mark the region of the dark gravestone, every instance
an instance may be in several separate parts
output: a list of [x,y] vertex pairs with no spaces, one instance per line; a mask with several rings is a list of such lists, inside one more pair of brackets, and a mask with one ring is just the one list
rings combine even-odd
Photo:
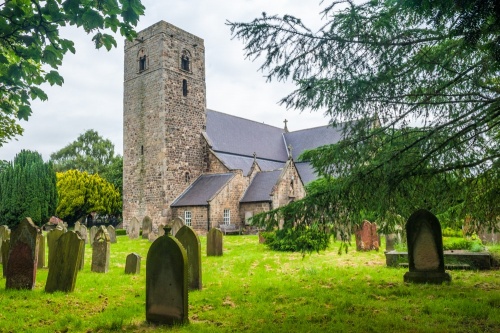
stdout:
[[219,229],[213,228],[208,232],[207,237],[207,256],[222,256],[223,254],[223,235],[222,233]]
[[176,235],[176,234],[180,229],[181,228],[185,225],[183,221],[180,217],[177,217],[173,219],[171,223],[172,235]]
[[140,272],[141,256],[135,253],[130,253],[126,258],[125,274],[139,274]]
[[200,241],[198,236],[191,228],[187,226],[183,226],[175,235],[186,251],[188,259],[188,283],[189,289],[194,290],[202,290],[202,278],[201,255],[201,246]]
[[404,282],[439,284],[445,282],[451,282],[451,276],[445,272],[441,227],[437,218],[430,212],[422,209],[415,212],[411,215],[406,224],[407,241],[408,249],[409,271],[404,276]]
[[139,237],[140,229],[140,224],[136,217],[133,217],[129,224],[127,229],[127,233],[130,239],[136,239]]
[[98,230],[95,236],[92,247],[92,260],[91,271],[93,272],[104,273],[108,272],[109,268],[110,248],[110,241],[109,236],[105,227],[101,226]]
[[10,246],[7,265],[6,280],[6,289],[33,289],[35,285],[37,268],[38,252],[40,230],[33,223],[30,218],[24,218],[19,224],[15,230],[11,234]]
[[2,246],[1,253],[3,263],[2,265],[3,277],[6,277],[6,269],[8,261],[8,257],[10,246],[10,239],[7,239],[2,242]]
[[374,249],[378,251],[379,249],[379,236],[377,233],[377,228],[375,223],[371,223],[365,220],[362,224],[361,227],[357,227],[355,232],[356,238],[356,247],[357,251],[368,251]]
[[51,293],[57,291],[68,292],[72,292],[75,287],[76,279],[80,264],[81,264],[82,250],[84,250],[84,242],[80,237],[76,231],[69,231],[64,234],[57,240],[56,253],[53,258],[52,265],[49,271],[45,288],[45,291]]
[[38,258],[37,268],[41,268],[45,267],[45,234],[44,236],[42,232],[40,235],[39,243]]
[[145,239],[149,239],[149,235],[152,231],[152,221],[150,217],[149,216],[145,216],[142,223],[142,238]]
[[89,237],[89,241],[91,248],[93,245],[93,243],[96,235],[99,229],[97,226],[93,226],[90,228]]
[[[1,225],[0,228],[0,254],[1,252],[2,244],[4,240],[10,240],[10,229],[5,225]],[[0,263],[4,262],[3,261],[3,259],[0,255]]]
[[110,238],[110,242],[113,243],[117,243],[116,232],[115,228],[111,225],[110,224],[107,228],[107,232],[108,232]]
[[56,253],[57,242],[60,237],[65,233],[61,225],[58,225],[56,228],[49,231],[48,230],[47,234],[48,256],[48,265],[47,265],[50,271],[51,263]]
[[188,323],[188,272],[187,253],[179,241],[170,234],[170,230],[166,228],[165,235],[158,238],[152,243],[147,255],[146,268],[146,320],[153,323],[170,325]]

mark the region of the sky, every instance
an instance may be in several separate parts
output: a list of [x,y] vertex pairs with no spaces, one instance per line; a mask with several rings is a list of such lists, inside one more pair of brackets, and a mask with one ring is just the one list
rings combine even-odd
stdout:
[[[248,22],[262,15],[289,14],[299,17],[310,27],[317,28],[321,25],[321,0],[141,0],[146,9],[137,27],[138,32],[159,21],[163,20],[204,39],[205,48],[207,108],[283,128],[285,118],[290,131],[328,125],[328,119],[320,112],[289,110],[278,104],[280,100],[294,89],[292,83],[267,82],[264,74],[258,70],[263,59],[252,61],[245,58],[242,41],[231,38],[230,28],[225,24],[228,20],[234,22]],[[46,102],[34,101],[32,105],[33,113],[29,120],[19,122],[24,129],[24,134],[0,147],[0,160],[11,161],[23,148],[39,152],[46,161],[50,155],[77,139],[79,135],[91,129],[96,130],[103,138],[112,140],[117,154],[123,155],[123,37],[116,35],[118,46],[110,51],[96,50],[91,40],[92,36],[71,27],[62,28],[61,35],[75,42],[76,54],[67,53],[58,72],[65,78],[63,86],[43,87],[49,98]]]

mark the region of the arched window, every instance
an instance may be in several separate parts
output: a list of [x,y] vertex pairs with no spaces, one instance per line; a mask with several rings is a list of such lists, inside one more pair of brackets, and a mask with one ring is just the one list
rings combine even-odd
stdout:
[[190,71],[190,55],[189,51],[185,50],[183,50],[181,56],[181,69],[185,71]]
[[139,72],[145,71],[148,67],[148,57],[146,53],[145,49],[141,49],[138,53],[138,66]]

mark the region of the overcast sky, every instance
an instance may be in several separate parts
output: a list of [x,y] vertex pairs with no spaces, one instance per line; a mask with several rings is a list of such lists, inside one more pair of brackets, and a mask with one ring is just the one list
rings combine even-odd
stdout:
[[[288,110],[278,104],[279,100],[293,89],[293,85],[275,82],[269,83],[258,70],[261,61],[252,62],[243,56],[243,43],[239,40],[231,40],[230,29],[225,24],[226,20],[244,22],[252,20],[265,12],[269,15],[276,14],[291,14],[301,18],[311,27],[320,27],[320,0],[141,0],[146,8],[145,16],[141,17],[137,30],[142,30],[162,19],[205,40],[206,66],[207,108],[280,127],[285,119],[289,120],[288,127],[290,131],[329,124],[322,112],[303,112]],[[34,112],[27,123],[22,120],[21,124],[25,130],[23,135],[0,147],[0,160],[12,160],[23,148],[38,151],[46,161],[51,154],[73,141],[86,130],[94,129],[103,137],[109,139],[114,143],[116,153],[123,154],[123,39],[117,35],[118,47],[108,52],[104,50],[95,50],[90,36],[73,28],[64,28],[63,35],[75,42],[76,54],[68,54],[64,59],[60,71],[65,81],[62,87],[45,87],[49,101],[32,103]]]

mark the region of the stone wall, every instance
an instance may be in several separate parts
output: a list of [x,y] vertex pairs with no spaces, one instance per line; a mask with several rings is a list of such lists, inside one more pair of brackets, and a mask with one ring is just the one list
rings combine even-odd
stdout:
[[207,217],[208,207],[206,206],[191,206],[187,207],[173,207],[172,212],[173,216],[177,216],[181,217],[184,222],[185,211],[191,211],[191,227],[199,234],[206,234],[208,231]]
[[251,213],[252,216],[257,214],[260,213],[268,211],[271,209],[272,203],[270,202],[257,202],[253,203],[244,203],[240,205],[240,219],[245,222],[245,217],[247,212]]
[[277,185],[275,186],[272,197],[272,209],[277,208],[285,205],[292,201],[302,199],[305,195],[305,189],[301,181],[297,171],[294,165],[293,161],[289,160],[285,165],[279,181]]

